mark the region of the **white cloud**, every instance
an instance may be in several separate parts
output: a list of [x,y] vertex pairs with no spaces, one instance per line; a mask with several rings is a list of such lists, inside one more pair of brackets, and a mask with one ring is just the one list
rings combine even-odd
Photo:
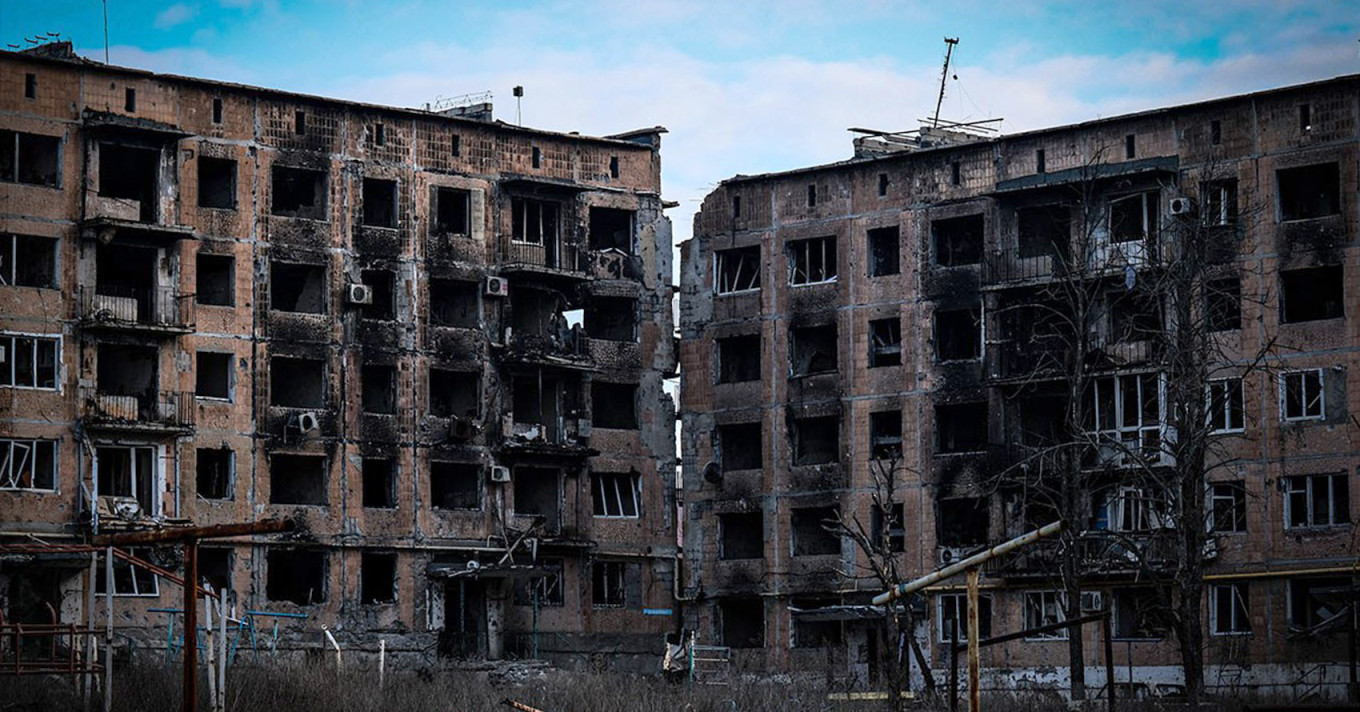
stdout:
[[178,3],[168,7],[156,15],[153,21],[153,27],[163,30],[170,29],[184,23],[194,16],[196,10],[183,3]]

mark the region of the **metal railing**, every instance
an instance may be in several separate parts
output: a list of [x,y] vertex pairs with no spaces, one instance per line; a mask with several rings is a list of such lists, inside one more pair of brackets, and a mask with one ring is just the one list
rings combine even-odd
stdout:
[[115,326],[191,329],[195,322],[194,300],[192,295],[180,293],[173,288],[167,287],[144,289],[111,286],[98,287],[80,287],[80,318],[88,324],[94,324]]
[[1170,243],[1160,243],[1152,238],[1123,242],[1095,240],[1085,252],[1084,257],[1055,249],[1047,253],[1024,255],[1016,247],[984,253],[981,280],[983,284],[992,285],[1010,283],[1043,282],[1068,279],[1083,279],[1123,273],[1128,267],[1140,269],[1164,263],[1173,257]]
[[88,422],[101,424],[152,425],[171,427],[190,427],[194,424],[195,404],[193,392],[156,391],[139,394],[114,394],[101,392],[94,388],[86,387],[81,389],[81,401],[83,405],[83,416]]
[[500,260],[503,266],[512,265],[524,265],[568,272],[584,272],[588,266],[583,251],[576,244],[560,240],[555,241],[547,240],[541,243],[532,243],[516,241],[509,236],[502,236],[500,243]]

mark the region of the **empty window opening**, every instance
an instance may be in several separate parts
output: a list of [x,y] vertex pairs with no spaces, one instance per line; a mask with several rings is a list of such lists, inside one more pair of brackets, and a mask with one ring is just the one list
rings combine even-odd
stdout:
[[620,177],[620,171],[619,158],[616,156],[611,156],[609,166],[610,177],[616,179]]
[[1095,378],[1089,393],[1092,400],[1087,411],[1093,416],[1095,432],[1098,440],[1103,442],[1100,455],[1119,463],[1136,455],[1155,460],[1162,456],[1163,382],[1158,373],[1145,373]]
[[396,466],[393,458],[364,458],[361,464],[362,494],[362,507],[367,508],[390,509],[396,508]]
[[236,160],[200,156],[198,160],[198,207],[225,209],[236,209],[236,182],[237,164]]
[[220,98],[214,98],[212,101],[212,124],[223,124],[223,100]]
[[394,318],[394,273],[389,269],[362,270],[360,277],[362,283],[370,288],[371,298],[370,303],[362,307],[362,318],[387,321]]
[[832,323],[822,325],[790,328],[790,341],[791,375],[796,377],[837,371],[838,353],[837,324]]
[[869,429],[871,458],[881,460],[894,460],[900,458],[902,453],[902,418],[900,410],[873,412],[869,414]]
[[1041,174],[1046,172],[1046,154],[1044,149],[1036,149],[1035,154],[1035,172]]
[[955,161],[950,164],[950,183],[954,186],[959,186],[961,183],[961,166],[959,162]]
[[397,555],[392,553],[362,552],[360,564],[360,603],[365,604],[383,604],[397,602]]
[[145,222],[156,222],[159,197],[159,175],[161,155],[159,150],[104,142],[99,144],[99,196],[133,202],[139,214],[138,220]]
[[983,215],[978,214],[932,221],[931,225],[936,265],[947,267],[976,264],[980,262],[984,243],[984,228],[985,224]]
[[321,360],[315,359],[274,356],[270,361],[271,405],[292,408],[323,408],[325,404],[325,363]]
[[937,534],[939,545],[949,547],[968,547],[985,545],[989,542],[990,519],[989,505],[986,498],[959,497],[937,499]]
[[273,454],[270,458],[270,504],[305,505],[326,505],[328,501],[327,484],[327,462],[324,456],[281,454]]
[[197,570],[200,580],[205,580],[213,591],[224,592],[232,589],[232,549],[225,547],[199,547],[197,554]]
[[1234,331],[1241,328],[1241,298],[1240,279],[1235,277],[1206,281],[1205,288],[1205,309],[1204,320],[1206,329],[1211,332]]
[[616,250],[632,254],[635,211],[600,207],[590,207],[589,212],[589,240],[593,250]]
[[734,196],[732,198],[732,216],[734,218],[741,218],[742,208],[741,196]]
[[457,235],[470,235],[470,209],[471,195],[469,191],[455,188],[433,187],[435,220],[434,225],[434,234]]
[[391,180],[364,178],[362,182],[362,224],[367,227],[396,228],[398,211],[397,202],[397,181]]
[[326,270],[325,265],[274,262],[271,265],[271,280],[270,284],[271,308],[277,311],[320,314],[326,311]]
[[386,132],[385,131],[385,124],[378,122],[373,125],[373,137],[374,145],[380,147],[385,145]]
[[1233,180],[1205,182],[1202,187],[1203,217],[1207,226],[1223,226],[1235,224],[1238,212],[1237,195],[1237,181]]
[[935,406],[935,417],[937,433],[937,453],[955,453],[976,452],[985,450],[988,443],[988,408],[986,402],[961,404],[939,405]]
[[594,382],[591,387],[592,411],[592,424],[594,428],[615,429],[638,429],[637,408],[637,394],[638,386],[634,384],[625,384]]
[[1321,419],[1325,414],[1325,397],[1323,389],[1322,369],[1308,369],[1282,373],[1280,377],[1281,405],[1282,419],[1286,421]]
[[510,298],[511,324],[512,339],[516,342],[535,349],[558,350],[571,350],[574,340],[566,319],[566,313],[572,306],[563,294],[553,291],[536,289],[526,286],[514,291]]
[[429,384],[430,412],[433,416],[442,418],[459,417],[469,417],[474,418],[479,414],[480,394],[480,372],[461,371],[433,368],[430,371]]
[[880,173],[878,176],[878,186],[877,193],[879,197],[884,197],[887,195],[889,184],[889,177],[887,173]]
[[1136,155],[1136,137],[1133,133],[1125,136],[1125,155],[1126,159],[1134,159]]
[[719,617],[721,621],[721,644],[729,648],[748,649],[764,647],[764,622],[765,614],[763,601],[756,599],[725,599],[718,602]]
[[807,185],[807,207],[815,207],[817,203],[817,188],[815,184]]
[[1246,532],[1246,489],[1243,481],[1237,481],[1213,483],[1210,488],[1211,531],[1215,533],[1239,533]]
[[159,264],[162,253],[155,248],[127,245],[99,244],[96,250],[95,291],[100,298],[96,301],[98,308],[106,310],[118,320],[145,323],[158,323],[157,318],[167,315],[168,308],[158,309],[159,295],[165,291],[158,286],[161,282]]
[[198,496],[208,499],[221,500],[232,500],[234,452],[229,448],[196,448],[196,479]]
[[[967,641],[967,614],[968,606],[966,593],[945,593],[936,595],[938,641],[942,643]],[[990,596],[980,595],[977,600],[978,608],[978,630],[980,638],[984,640],[992,636],[992,600]]]
[[870,338],[868,364],[869,368],[900,365],[901,361],[901,329],[900,320],[895,317],[886,319],[873,320],[869,322],[869,334]]
[[794,556],[839,555],[841,552],[841,538],[837,528],[839,524],[839,511],[837,507],[830,507],[793,508],[791,515],[792,547]]
[[1217,433],[1228,432],[1238,432],[1244,430],[1244,408],[1243,383],[1241,378],[1210,380],[1207,385],[1207,398],[1206,409],[1211,432]]
[[198,397],[225,400],[231,400],[232,396],[233,367],[234,355],[229,353],[199,351],[196,355],[196,388],[195,392]]
[[56,488],[57,441],[0,439],[0,490],[11,490],[16,489],[50,491]]
[[637,300],[623,297],[592,297],[584,314],[584,327],[587,335],[591,338],[614,341],[633,342],[637,340]]
[[1284,477],[1285,517],[1286,528],[1325,527],[1350,524],[1350,489],[1348,473],[1338,473]]
[[939,361],[970,360],[981,358],[982,331],[981,314],[980,309],[961,309],[957,310],[935,311],[934,318],[936,355]]
[[881,506],[873,505],[871,512],[871,532],[873,550],[877,553],[899,553],[904,551],[906,538],[904,512],[904,505],[900,503],[888,503]]
[[[1066,620],[1066,597],[1061,591],[1026,591],[1024,595],[1023,625],[1026,630],[1060,623]],[[1032,636],[1027,639],[1067,640],[1068,628],[1061,628]]]
[[[159,383],[159,353],[157,348],[151,347],[101,343],[97,352],[97,389],[100,394],[116,396],[134,396],[137,400],[138,416],[147,415],[156,410],[154,402]],[[16,361],[24,355],[21,350],[16,356]]]
[[35,99],[37,91],[37,76],[33,73],[25,73],[25,85],[24,94],[26,99]]
[[748,247],[717,251],[715,255],[715,290],[719,294],[761,289],[760,275],[761,271],[760,246]]
[[274,215],[324,220],[327,212],[327,174],[322,171],[276,165],[272,167],[272,192],[271,211]]
[[716,339],[717,373],[717,383],[730,383],[754,381],[760,380],[762,351],[760,334],[750,334]]
[[562,502],[560,470],[547,468],[520,467],[515,469],[513,474],[514,490],[514,513],[520,515],[526,515],[542,518],[549,531],[556,531],[560,521]]
[[596,607],[623,607],[627,599],[627,584],[629,567],[625,562],[609,561],[594,561],[592,565],[592,605]]
[[483,488],[483,468],[478,463],[471,463],[432,461],[430,465],[430,485],[431,507],[437,510],[477,510],[481,508],[481,496]]
[[534,426],[530,430],[539,436],[555,441],[559,414],[572,407],[570,403],[564,403],[564,396],[574,399],[574,388],[569,391],[564,389],[562,380],[546,376],[520,376],[513,379],[513,423]]
[[794,465],[800,466],[836,463],[839,459],[839,422],[837,417],[830,416],[798,419],[794,421],[792,432],[794,443]]
[[1340,178],[1338,163],[1326,163],[1276,171],[1280,219],[1286,221],[1320,218],[1340,214]]
[[1312,130],[1313,126],[1311,114],[1311,104],[1304,103],[1298,106],[1299,130],[1303,132],[1308,132]]
[[764,557],[764,521],[762,512],[724,513],[718,516],[719,522],[719,556],[723,560],[759,559]]
[[823,237],[788,242],[786,247],[789,273],[789,284],[794,285],[816,284],[834,280],[837,275],[836,237]]
[[593,516],[611,518],[637,518],[640,513],[641,485],[641,475],[634,471],[625,473],[594,472],[591,476],[592,492]]
[[436,326],[460,328],[478,328],[481,316],[478,283],[439,279],[429,279],[431,321]]
[[1113,626],[1112,634],[1114,639],[1158,639],[1164,637],[1169,629],[1169,617],[1171,613],[1162,593],[1152,587],[1119,587],[1112,590]]
[[298,110],[294,112],[294,133],[300,136],[306,134],[306,129],[307,123],[306,118],[307,116],[305,111]]
[[394,414],[396,410],[396,367],[388,365],[364,365],[361,370],[362,412],[376,414]]
[[234,306],[235,260],[233,256],[199,253],[196,260],[196,292],[195,299],[198,304],[218,306]]
[[451,138],[450,146],[452,157],[461,157],[461,136],[457,134],[453,134]]
[[524,198],[512,198],[512,237],[514,241],[528,244],[545,245],[555,249],[558,242],[560,224],[558,203]]
[[[159,596],[158,577],[151,570],[116,557],[113,563],[113,596],[118,597],[155,597]],[[108,595],[105,565],[96,567],[95,593],[101,595]],[[148,547],[129,547],[127,551],[130,555],[143,561],[155,560],[155,549]]]
[[1061,256],[1066,255],[1071,237],[1071,222],[1070,209],[1063,205],[1047,205],[1027,208],[1016,209],[1017,229],[1017,245],[1020,258],[1030,258],[1048,256]]
[[717,427],[717,434],[720,465],[723,471],[757,470],[763,468],[763,431],[761,423],[726,424]]
[[114,497],[135,500],[143,515],[156,516],[159,512],[158,505],[160,488],[157,451],[152,447],[135,447],[101,446],[96,449],[95,467],[98,480],[98,495],[102,497]]
[[266,600],[292,603],[305,606],[326,601],[326,556],[324,552],[303,550],[271,549],[267,553]]
[[1065,437],[1062,432],[1063,425],[1066,421],[1066,398],[1048,395],[1024,399],[1019,404],[1020,426],[1019,439],[1021,445],[1038,448],[1048,448],[1061,442]]
[[1123,343],[1155,339],[1163,334],[1162,309],[1156,294],[1139,291],[1124,293],[1111,297],[1109,304],[1110,324],[1110,338],[1113,343]]
[[897,226],[871,229],[866,232],[869,257],[869,277],[876,277],[900,274],[900,232]]
[[137,105],[137,100],[136,89],[130,87],[125,89],[125,111],[129,113],[135,113]]
[[1210,137],[1211,145],[1220,145],[1222,140],[1222,125],[1220,120],[1215,119],[1211,121],[1210,128]]
[[1155,191],[1147,191],[1110,200],[1109,211],[1109,229],[1111,240],[1117,242],[1146,241],[1157,234],[1159,222],[1159,193]]
[[1209,586],[1210,624],[1210,632],[1214,635],[1226,635],[1251,633],[1250,609],[1247,583],[1234,583],[1232,584],[1217,584]]
[[1343,602],[1347,593],[1353,589],[1352,579],[1346,575],[1333,577],[1297,578],[1289,579],[1287,588],[1288,622],[1291,627],[1296,628],[1310,629],[1331,621],[1346,613],[1347,608]]
[[563,564],[561,559],[543,559],[537,567],[539,575],[522,579],[516,584],[513,597],[514,605],[521,606],[560,607],[564,605]]
[[56,270],[58,241],[50,238],[25,235],[0,235],[0,286],[14,286],[48,288],[56,288],[58,283]]
[[1339,264],[1280,272],[1280,310],[1282,323],[1295,323],[1344,317],[1344,292],[1343,267]]
[[531,161],[533,168],[541,168],[542,158],[542,150],[538,147],[533,147]]

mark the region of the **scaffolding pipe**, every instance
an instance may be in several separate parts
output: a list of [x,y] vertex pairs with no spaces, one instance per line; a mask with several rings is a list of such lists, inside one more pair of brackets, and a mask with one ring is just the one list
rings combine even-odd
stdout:
[[900,584],[874,597],[872,601],[874,605],[885,605],[901,597],[905,596],[952,577],[971,568],[977,567],[994,558],[1061,531],[1063,524],[1058,521],[997,545],[938,570],[909,582]]

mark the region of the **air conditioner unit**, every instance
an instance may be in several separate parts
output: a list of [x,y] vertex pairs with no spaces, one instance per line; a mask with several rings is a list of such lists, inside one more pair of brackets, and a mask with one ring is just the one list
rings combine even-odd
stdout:
[[464,417],[454,417],[450,419],[448,435],[449,439],[459,442],[469,442],[476,436],[477,426],[472,418]]
[[371,305],[373,302],[373,292],[372,287],[361,283],[348,284],[347,295],[347,300],[350,304],[361,305]]
[[968,554],[968,550],[962,547],[940,547],[939,552],[939,563],[942,565],[949,565],[965,558]]
[[486,281],[485,290],[485,295],[503,297],[508,296],[508,281],[501,277],[489,276]]
[[304,412],[296,415],[296,424],[299,430],[303,434],[308,434],[319,430],[321,425],[318,415],[312,412]]
[[490,482],[501,483],[509,483],[511,480],[511,473],[509,468],[504,466],[494,465],[490,468],[489,475]]
[[1169,210],[1172,215],[1181,216],[1186,216],[1194,214],[1195,208],[1193,200],[1187,197],[1174,197],[1169,202]]
[[1097,591],[1085,591],[1081,593],[1081,608],[1082,612],[1092,612],[1101,611],[1105,608],[1103,592]]

